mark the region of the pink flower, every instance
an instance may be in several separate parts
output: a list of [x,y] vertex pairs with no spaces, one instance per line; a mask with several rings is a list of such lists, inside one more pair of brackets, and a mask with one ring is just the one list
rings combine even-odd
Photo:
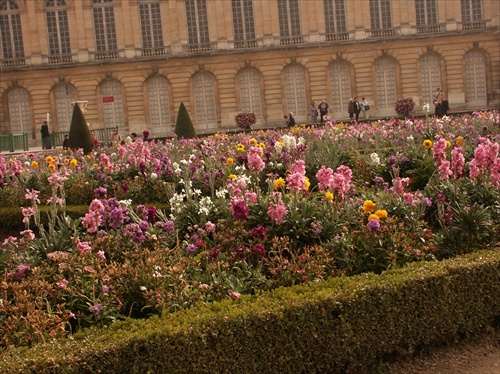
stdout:
[[277,197],[277,204],[272,201],[269,203],[268,214],[272,221],[276,224],[280,224],[282,223],[285,216],[287,215],[288,211],[285,205],[282,201],[280,192],[276,192],[278,193],[273,193],[273,197]]
[[68,283],[69,282],[65,279],[64,279],[59,282],[55,284],[60,288],[65,288]]
[[464,172],[465,158],[462,152],[462,147],[457,146],[452,150],[451,154],[452,162],[451,161],[452,166],[451,168],[454,177],[460,177]]
[[216,225],[214,224],[210,221],[206,222],[205,226],[205,230],[209,233],[214,233],[216,230]]
[[231,297],[235,299],[239,299],[241,296],[242,295],[238,292],[231,290],[229,290],[229,293]]
[[320,169],[316,174],[316,178],[318,179],[319,183],[318,182],[318,187],[320,191],[331,190],[333,190],[333,170],[330,168],[326,168],[323,164]]
[[244,220],[248,219],[248,208],[249,210],[247,203],[242,199],[232,199],[230,205],[230,210],[234,218]]
[[251,147],[248,154],[247,158],[248,162],[248,166],[249,170],[255,170],[260,172],[261,171],[265,168],[265,164],[261,157],[263,153],[263,150],[259,147]]
[[80,242],[77,238],[77,247],[80,254],[81,255],[85,254],[86,253],[91,252],[91,248],[88,242]]

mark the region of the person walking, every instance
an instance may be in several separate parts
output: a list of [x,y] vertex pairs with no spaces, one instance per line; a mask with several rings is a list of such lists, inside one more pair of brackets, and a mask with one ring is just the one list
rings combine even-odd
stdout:
[[42,149],[49,149],[53,148],[51,146],[50,133],[48,124],[46,120],[44,120],[40,130],[42,139]]
[[320,114],[320,123],[324,125],[325,119],[324,117],[328,114],[328,112],[329,107],[325,100],[322,100],[318,107]]
[[318,114],[318,106],[316,105],[314,101],[312,101],[310,107],[310,111],[311,121],[314,126],[317,122]]

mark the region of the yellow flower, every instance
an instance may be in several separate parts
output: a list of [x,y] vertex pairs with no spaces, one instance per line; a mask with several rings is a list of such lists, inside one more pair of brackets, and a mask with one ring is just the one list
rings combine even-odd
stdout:
[[279,144],[281,144],[279,145],[283,147],[284,146],[284,142],[281,140],[278,141]]
[[76,159],[73,158],[70,162],[70,166],[72,167],[76,167],[78,163]]
[[431,147],[432,149],[433,143],[431,140],[427,139],[425,140],[424,140],[423,144],[424,148],[430,149]]
[[266,147],[265,143],[261,142],[260,144],[259,142],[259,147],[264,150],[266,149]]
[[32,167],[34,168],[38,168],[39,164],[37,161],[33,161],[31,164]]
[[456,140],[456,142],[455,142],[457,146],[462,146],[464,138],[461,136],[459,136]]
[[376,215],[381,219],[383,219],[388,217],[388,212],[385,210],[378,210],[375,212],[375,216]]
[[334,196],[332,192],[328,191],[326,192],[325,193],[325,197],[328,201],[332,201],[334,198]]
[[309,178],[304,176],[305,183],[304,187],[306,191],[309,189],[311,182],[310,184]]
[[257,140],[255,138],[251,138],[249,141],[250,144],[257,144]]
[[380,219],[380,217],[376,214],[370,214],[368,218],[368,221],[372,220],[376,220],[379,221]]
[[228,159],[227,157],[226,164],[226,165],[231,166],[235,163],[234,162],[233,158],[229,157]]
[[50,163],[48,166],[49,170],[54,171],[56,169],[56,165],[54,163]]
[[45,160],[47,164],[51,164],[55,162],[55,159],[51,156],[50,155],[46,157]]
[[452,145],[451,144],[449,140],[446,140],[446,148],[448,148]]
[[284,179],[280,177],[281,178],[276,179],[273,183],[273,188],[276,190],[280,189],[286,186],[284,185],[286,184]]
[[230,177],[229,178],[233,180],[237,178],[237,176],[233,174],[232,174],[228,176]]
[[372,200],[365,200],[363,205],[363,209],[365,213],[369,213],[373,212],[374,209],[376,205]]
[[240,152],[244,152],[245,150],[245,146],[243,144],[239,143],[238,143],[236,147],[237,151]]

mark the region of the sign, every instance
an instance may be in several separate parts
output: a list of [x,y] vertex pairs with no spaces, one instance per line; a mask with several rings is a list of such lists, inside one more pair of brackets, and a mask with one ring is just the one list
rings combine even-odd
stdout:
[[103,103],[113,103],[114,101],[114,96],[102,96],[102,99]]

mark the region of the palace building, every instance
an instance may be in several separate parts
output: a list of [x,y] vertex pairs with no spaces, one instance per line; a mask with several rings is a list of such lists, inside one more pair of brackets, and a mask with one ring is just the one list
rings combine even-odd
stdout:
[[373,117],[395,116],[395,102],[402,97],[412,97],[417,104],[416,111],[421,113],[426,103],[431,105],[437,87],[442,88],[453,112],[500,108],[500,2],[496,0],[0,0],[0,135],[27,133],[32,145],[40,144],[40,126],[47,118],[52,131],[69,131],[74,102],[81,102],[87,121],[93,129],[117,127],[122,135],[148,129],[153,137],[172,136],[179,106],[184,102],[199,134],[235,130],[235,114],[250,111],[258,116],[257,129],[282,126],[284,113],[293,112],[297,123],[308,123],[310,101],[329,103],[329,113],[336,121],[347,120],[349,97],[367,97]]

